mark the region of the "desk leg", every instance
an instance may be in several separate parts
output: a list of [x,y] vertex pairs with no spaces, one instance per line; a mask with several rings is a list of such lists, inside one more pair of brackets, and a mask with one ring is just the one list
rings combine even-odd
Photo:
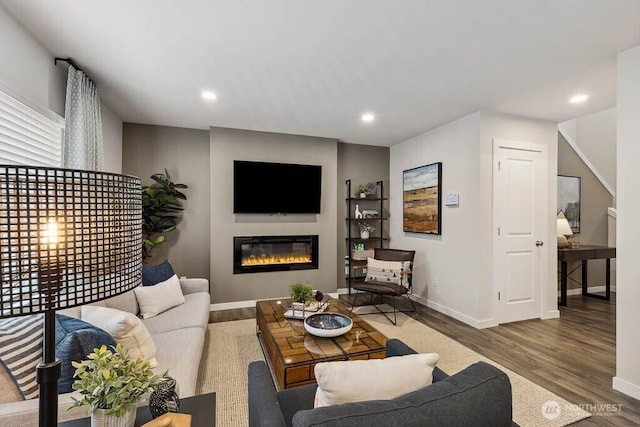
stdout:
[[610,300],[611,287],[611,267],[610,258],[606,258],[606,285],[605,298],[606,300]]
[[566,261],[561,261],[561,290],[560,301],[559,306],[567,306],[567,297],[568,267]]
[[587,260],[582,260],[582,294],[583,296],[588,294],[588,275],[587,264]]

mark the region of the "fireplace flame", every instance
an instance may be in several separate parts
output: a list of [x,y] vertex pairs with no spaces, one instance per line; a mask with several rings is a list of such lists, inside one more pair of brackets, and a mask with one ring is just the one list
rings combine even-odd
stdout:
[[243,258],[241,262],[241,266],[263,265],[280,264],[308,263],[312,262],[311,256],[307,255],[287,255],[285,256],[258,256],[260,257],[252,256]]

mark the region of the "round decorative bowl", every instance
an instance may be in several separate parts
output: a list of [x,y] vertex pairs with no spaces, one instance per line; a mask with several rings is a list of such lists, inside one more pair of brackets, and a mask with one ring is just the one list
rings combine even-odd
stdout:
[[318,337],[335,337],[347,333],[352,329],[353,321],[347,316],[337,313],[316,313],[309,316],[304,320],[304,327],[307,332]]

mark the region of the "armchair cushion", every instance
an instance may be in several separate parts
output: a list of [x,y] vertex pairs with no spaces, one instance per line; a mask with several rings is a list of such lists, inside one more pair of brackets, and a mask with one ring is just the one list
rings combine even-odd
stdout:
[[364,282],[374,283],[378,283],[398,285],[407,288],[409,287],[408,278],[408,274],[410,271],[411,261],[385,261],[372,258],[367,258],[367,274]]

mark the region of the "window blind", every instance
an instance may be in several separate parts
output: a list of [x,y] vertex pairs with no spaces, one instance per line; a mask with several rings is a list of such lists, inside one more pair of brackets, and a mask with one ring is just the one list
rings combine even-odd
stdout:
[[61,167],[61,148],[64,124],[62,120],[53,120],[38,112],[0,90],[0,164]]

